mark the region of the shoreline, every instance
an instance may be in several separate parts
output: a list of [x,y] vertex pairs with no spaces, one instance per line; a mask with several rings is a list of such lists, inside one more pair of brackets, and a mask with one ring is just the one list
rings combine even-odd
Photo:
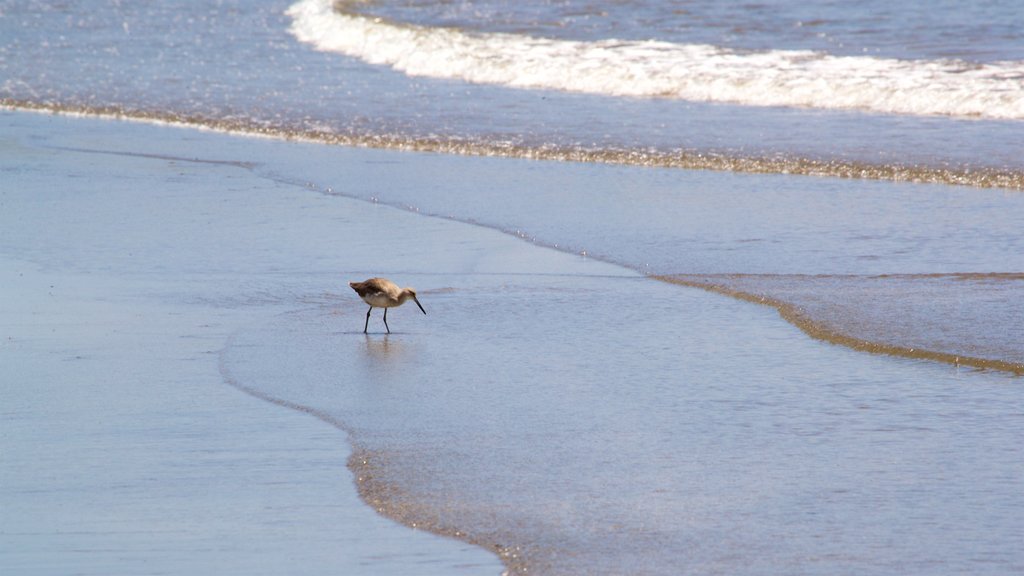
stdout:
[[893,165],[801,158],[774,158],[755,156],[729,156],[718,153],[688,150],[638,153],[630,151],[576,149],[548,147],[540,149],[514,145],[501,145],[440,139],[419,139],[390,136],[340,134],[315,130],[295,131],[273,126],[259,126],[208,118],[182,118],[172,114],[125,110],[113,107],[92,107],[81,105],[43,104],[5,98],[0,100],[0,109],[126,121],[212,131],[224,134],[350,147],[409,152],[447,154],[465,156],[648,167],[659,169],[702,170],[759,175],[776,175],[863,180],[898,183],[929,184],[1024,191],[1024,171],[989,168],[969,168]]
[[[877,338],[858,337],[840,327],[828,325],[801,309],[800,303],[762,293],[747,291],[716,282],[715,277],[744,276],[733,274],[680,274],[646,274],[656,280],[706,290],[740,300],[767,305],[778,310],[782,318],[813,338],[867,353],[930,361],[951,365],[995,370],[1016,375],[1024,375],[1024,363],[918,347],[889,344]],[[67,110],[51,106],[0,101],[0,108],[20,112],[57,115],[129,122],[180,129],[205,131],[245,138],[249,137],[360,149],[420,153],[454,154],[460,156],[501,157],[516,159],[532,159],[547,162],[575,162],[590,163],[594,161],[570,157],[537,158],[530,155],[508,154],[506,150],[491,154],[447,150],[443,145],[421,147],[399,144],[340,139],[335,136],[295,135],[273,130],[260,132],[242,127],[211,126],[202,120],[191,122],[187,120],[151,118],[113,111]],[[684,166],[657,166],[687,170],[726,170],[730,169]],[[919,182],[985,188],[989,186],[924,180]],[[359,195],[341,194],[327,190],[328,193],[363,202],[368,201]],[[836,178],[866,178],[862,176],[841,176],[807,173],[813,177]],[[597,257],[602,261],[641,273],[645,272],[614,261]],[[1005,186],[1008,190],[1024,189],[1024,173],[1020,184]],[[382,203],[400,209],[409,209],[400,203],[379,202],[375,198],[374,203]],[[498,228],[483,226],[523,239],[522,235]],[[539,244],[566,253],[573,252],[552,244]],[[473,220],[459,220],[469,225],[483,225]],[[754,169],[753,174],[774,174]],[[1011,272],[995,272],[996,275],[1015,274]],[[1000,183],[993,188],[1004,188]],[[104,151],[80,150],[100,153]],[[632,165],[626,160],[622,165]],[[110,152],[116,155],[125,152]],[[620,164],[613,160],[609,164]]]

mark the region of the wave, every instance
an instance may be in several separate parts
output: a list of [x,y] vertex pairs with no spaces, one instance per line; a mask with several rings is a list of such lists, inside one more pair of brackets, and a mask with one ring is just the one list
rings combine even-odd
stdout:
[[374,64],[387,66],[411,75],[532,89],[544,89],[630,97],[662,97],[693,101],[750,105],[862,110],[880,113],[947,116],[986,119],[1024,119],[1024,62],[1010,61],[982,64],[953,60],[907,60],[829,55],[821,52],[775,50],[759,52],[744,52],[708,45],[645,41],[604,40],[591,42],[548,39],[508,33],[473,33],[457,29],[401,24],[358,14],[352,1],[300,0],[285,12],[292,18],[291,33],[299,40],[324,51],[340,53]]

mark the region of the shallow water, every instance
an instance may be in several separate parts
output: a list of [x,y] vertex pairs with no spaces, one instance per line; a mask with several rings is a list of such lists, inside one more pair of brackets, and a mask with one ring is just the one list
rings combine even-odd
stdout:
[[1024,288],[1024,278],[1019,274],[985,274],[847,275],[724,275],[663,277],[669,281],[700,287],[777,307],[784,316],[813,336],[868,351],[935,360],[953,364],[1000,369],[1021,374],[1024,370],[1024,338],[1019,306]]
[[835,179],[811,179],[490,159],[464,159],[453,179],[444,156],[382,153],[366,169],[370,178],[352,179],[335,173],[331,149],[308,145],[301,171],[305,180],[324,194],[350,196],[411,211],[492,227],[529,242],[620,264],[638,272],[658,276],[686,276],[695,283],[766,295],[800,308],[805,322],[826,324],[834,335],[882,345],[878,350],[910,349],[952,363],[960,355],[977,359],[976,365],[1021,370],[1024,336],[1016,321],[1023,315],[1016,271],[1024,269],[1024,245],[1018,232],[1024,223],[1019,194],[1004,191]]
[[[464,537],[499,553],[515,572],[553,574],[856,573],[936,572],[948,574],[1007,573],[1023,567],[1015,546],[1024,533],[1019,517],[1021,478],[1020,423],[1024,410],[1014,379],[925,363],[870,356],[810,340],[768,309],[632,276],[590,276],[586,262],[567,259],[558,274],[405,276],[418,287],[429,316],[401,308],[390,315],[391,335],[373,317],[370,336],[360,333],[361,305],[343,301],[286,314],[237,332],[224,354],[226,370],[241,383],[271,397],[323,411],[351,431],[359,458],[354,467],[365,499],[404,523]],[[347,327],[330,314],[339,308]]]

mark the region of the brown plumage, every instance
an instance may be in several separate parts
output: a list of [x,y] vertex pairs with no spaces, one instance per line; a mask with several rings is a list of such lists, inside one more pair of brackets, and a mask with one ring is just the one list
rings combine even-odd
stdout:
[[387,308],[400,306],[411,298],[425,315],[426,313],[416,296],[414,288],[400,288],[392,282],[383,278],[372,278],[362,282],[349,282],[350,286],[359,296],[365,302],[370,306],[367,312],[364,327],[364,333],[367,333],[368,323],[372,309],[376,307],[384,309],[384,322],[388,333],[391,333],[386,320]]

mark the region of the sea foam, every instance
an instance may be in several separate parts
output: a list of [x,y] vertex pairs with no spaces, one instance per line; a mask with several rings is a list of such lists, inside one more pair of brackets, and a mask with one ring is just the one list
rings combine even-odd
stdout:
[[321,50],[344,54],[377,65],[388,66],[409,75],[451,79],[529,89],[547,89],[622,97],[660,97],[755,106],[780,106],[828,109],[855,109],[881,113],[996,119],[1024,119],[1024,62],[1014,61],[980,64],[954,60],[905,60],[852,56],[836,56],[814,51],[779,50],[744,52],[703,44],[681,44],[658,41],[570,41],[503,33],[476,33],[457,29],[399,24],[355,12],[356,3],[325,0],[300,0],[286,11],[293,20],[290,31],[296,38]]

